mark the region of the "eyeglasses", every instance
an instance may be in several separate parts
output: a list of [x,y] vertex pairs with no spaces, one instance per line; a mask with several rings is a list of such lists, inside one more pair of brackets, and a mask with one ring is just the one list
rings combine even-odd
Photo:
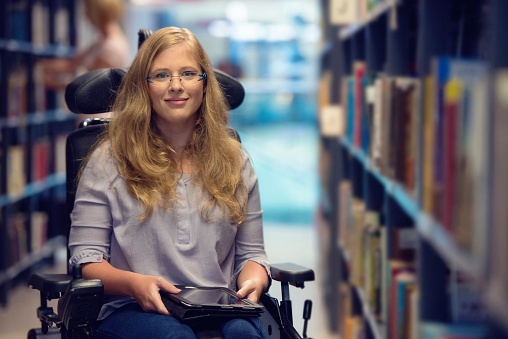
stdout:
[[185,82],[189,83],[194,80],[201,81],[206,78],[206,72],[200,73],[193,71],[186,71],[179,75],[174,76],[170,74],[165,72],[161,72],[153,75],[147,76],[146,79],[150,84],[155,82],[160,83],[164,83],[169,80],[171,82],[173,77],[179,77],[181,82]]

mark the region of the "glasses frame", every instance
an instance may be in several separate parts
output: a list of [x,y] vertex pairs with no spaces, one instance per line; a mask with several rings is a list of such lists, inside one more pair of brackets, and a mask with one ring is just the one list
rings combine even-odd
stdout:
[[[201,81],[205,79],[207,75],[206,72],[204,72],[200,74],[195,74],[200,77],[199,78],[198,81]],[[180,83],[182,83],[182,75],[170,75],[169,78],[169,82],[171,83],[173,77],[179,77]],[[146,77],[146,81],[149,83],[155,83],[152,79],[155,77],[151,75]]]

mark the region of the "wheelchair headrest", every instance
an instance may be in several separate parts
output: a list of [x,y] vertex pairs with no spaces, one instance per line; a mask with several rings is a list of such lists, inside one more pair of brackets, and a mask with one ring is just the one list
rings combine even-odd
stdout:
[[[71,83],[67,85],[65,93],[65,101],[70,111],[79,114],[92,114],[110,112],[116,97],[116,93],[127,70],[119,68],[105,68],[90,71],[74,79]],[[214,72],[219,83],[226,97],[230,109],[234,109],[240,106],[244,99],[245,93],[243,86],[238,80],[223,72],[215,69]]]

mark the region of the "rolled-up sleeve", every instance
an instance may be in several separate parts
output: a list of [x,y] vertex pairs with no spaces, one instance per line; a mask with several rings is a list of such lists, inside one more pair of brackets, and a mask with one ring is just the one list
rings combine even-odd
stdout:
[[111,159],[106,154],[107,152],[102,148],[98,148],[90,158],[81,176],[77,190],[75,199],[74,208],[71,214],[71,226],[69,239],[70,263],[73,266],[80,264],[91,262],[100,262],[104,259],[108,260],[110,247],[111,238],[112,220],[109,203],[108,194],[111,188],[111,173],[116,171],[111,164]]
[[263,225],[262,218],[263,210],[262,212],[257,176],[248,158],[247,157],[244,166],[244,181],[248,191],[247,213],[245,222],[239,226],[236,238],[236,245],[235,270],[232,282],[236,284],[236,280],[240,272],[248,261],[252,261],[257,263],[264,267],[271,281],[270,268],[264,245]]

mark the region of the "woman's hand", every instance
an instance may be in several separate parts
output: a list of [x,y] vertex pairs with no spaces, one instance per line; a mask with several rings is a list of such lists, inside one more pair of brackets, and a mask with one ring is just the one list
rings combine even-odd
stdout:
[[239,290],[237,292],[237,296],[240,298],[246,298],[254,302],[259,302],[260,297],[263,292],[268,288],[269,282],[269,278],[267,273],[264,267],[257,263],[252,261],[247,261],[247,262],[240,273],[237,279],[237,285],[239,286]]
[[146,312],[156,312],[162,314],[169,315],[169,312],[162,301],[159,291],[161,289],[173,294],[179,293],[181,290],[177,288],[162,277],[152,276],[137,274],[131,281],[130,286],[131,294],[137,301],[142,309]]
[[161,289],[174,294],[178,293],[181,291],[162,277],[146,275],[118,269],[113,267],[108,261],[104,260],[100,262],[87,263],[82,266],[84,279],[99,279],[103,282],[105,293],[111,295],[121,295],[130,296],[136,299],[143,310],[147,312],[155,312],[168,315],[169,313],[163,302],[159,293]]
[[241,298],[245,298],[248,299],[253,302],[258,303],[262,292],[264,289],[262,285],[254,280],[248,280],[244,281],[237,292],[237,297]]

